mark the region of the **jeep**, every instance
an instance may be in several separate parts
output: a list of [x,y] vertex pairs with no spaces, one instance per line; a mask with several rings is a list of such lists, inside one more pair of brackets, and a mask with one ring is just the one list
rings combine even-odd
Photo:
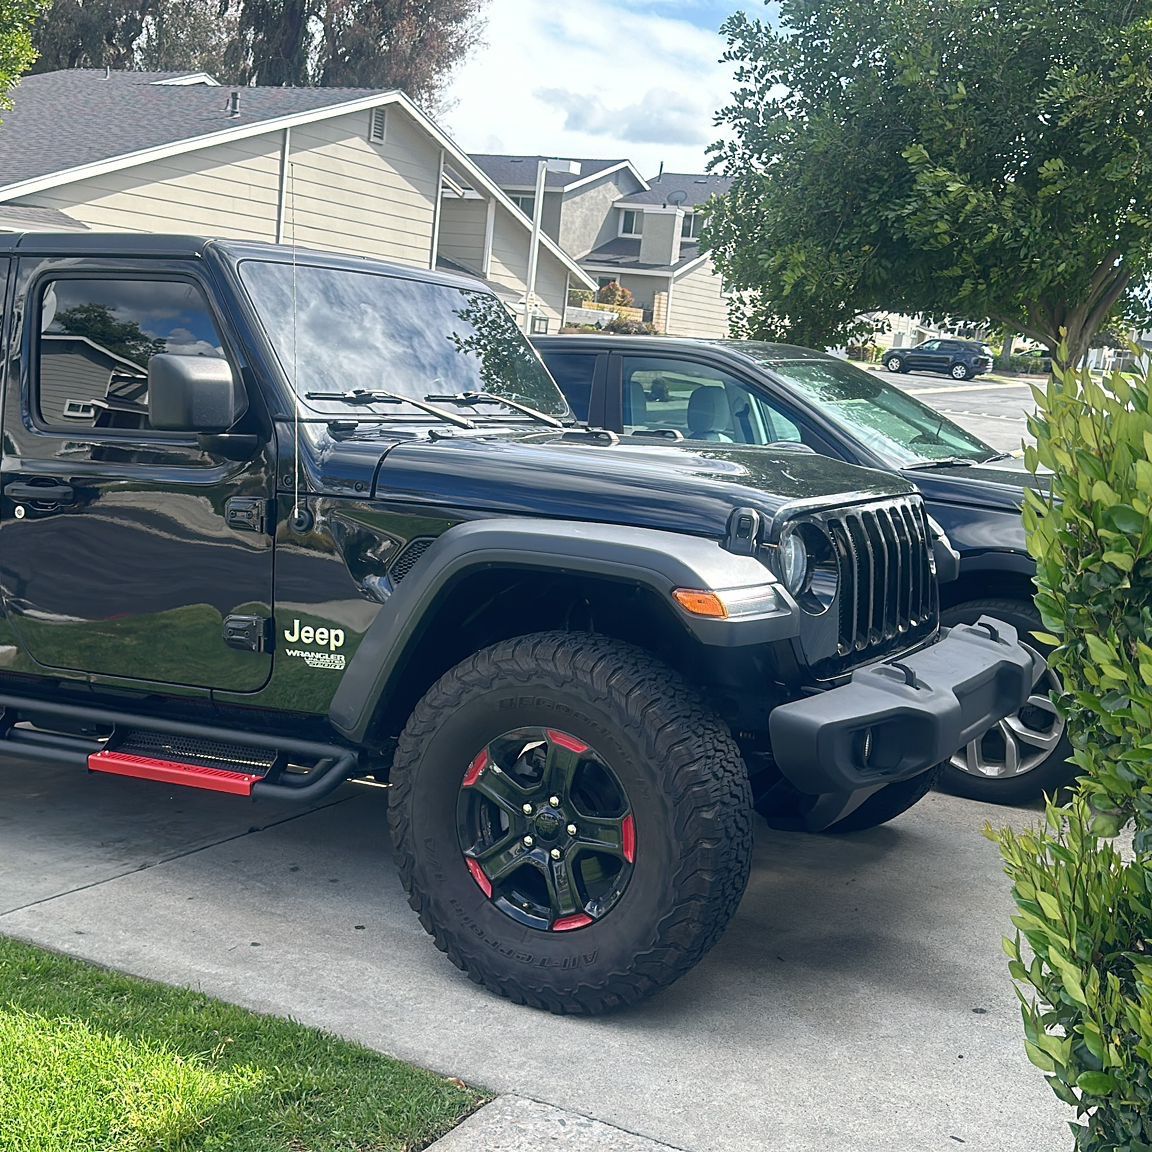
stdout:
[[931,528],[919,495],[903,477],[792,452],[736,446],[642,446],[579,424],[502,302],[480,281],[293,248],[170,236],[46,234],[0,237],[3,455],[0,464],[0,751],[11,757],[257,799],[314,802],[350,780],[388,786],[391,841],[408,899],[440,949],[475,981],[516,1001],[557,1012],[590,1013],[637,1001],[692,968],[725,930],[748,880],[754,806],[812,832],[869,827],[905,810],[929,788],[937,765],[1025,701],[1039,670],[1011,627],[992,619],[941,630]]

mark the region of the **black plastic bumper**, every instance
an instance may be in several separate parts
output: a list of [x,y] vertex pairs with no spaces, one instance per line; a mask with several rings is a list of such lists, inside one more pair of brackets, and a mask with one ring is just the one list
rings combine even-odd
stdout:
[[944,761],[999,720],[1023,707],[1043,669],[1040,658],[1021,645],[1014,628],[988,616],[973,625],[961,625],[945,632],[939,642],[899,661],[858,669],[847,685],[774,709],[769,720],[773,755],[780,770],[797,789],[808,794],[848,792],[914,776]]

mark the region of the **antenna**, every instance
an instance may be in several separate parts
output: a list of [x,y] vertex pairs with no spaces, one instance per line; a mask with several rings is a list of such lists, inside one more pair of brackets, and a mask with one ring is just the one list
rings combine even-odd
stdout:
[[292,311],[291,334],[291,381],[293,393],[293,505],[291,523],[298,532],[306,532],[311,526],[311,516],[300,504],[300,401],[298,385],[298,334],[297,255],[294,206],[295,198],[295,163],[288,160],[288,213],[289,241],[291,249],[291,297]]

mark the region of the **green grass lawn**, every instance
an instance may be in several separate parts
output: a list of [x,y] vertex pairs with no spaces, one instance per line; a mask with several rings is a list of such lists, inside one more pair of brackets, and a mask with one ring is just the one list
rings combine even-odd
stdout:
[[[484,1101],[480,1093],[299,1024],[253,1014],[194,993],[118,975],[0,937],[0,1147],[5,1152],[405,1152],[426,1147]],[[253,982],[277,978],[253,963]],[[383,979],[379,988],[365,990],[365,996],[388,994]]]

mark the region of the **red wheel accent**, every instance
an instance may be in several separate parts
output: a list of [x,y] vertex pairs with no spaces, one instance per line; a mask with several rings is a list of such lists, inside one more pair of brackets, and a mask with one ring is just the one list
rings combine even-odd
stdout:
[[550,741],[574,753],[581,754],[590,750],[588,745],[565,733],[554,730],[547,730],[547,736]]
[[630,814],[622,821],[622,852],[625,859],[628,863],[633,863],[635,859],[636,847],[636,838],[634,815]]
[[490,899],[492,894],[492,887],[491,883],[483,871],[479,863],[474,858],[466,858],[466,864],[470,873],[477,884],[484,893],[486,897]]
[[554,922],[551,927],[551,931],[560,932],[569,931],[581,928],[589,924],[593,923],[593,918],[586,914],[577,914],[559,919]]
[[470,787],[475,784],[481,774],[489,762],[489,755],[488,750],[486,747],[476,756],[469,766],[463,781],[462,787]]

